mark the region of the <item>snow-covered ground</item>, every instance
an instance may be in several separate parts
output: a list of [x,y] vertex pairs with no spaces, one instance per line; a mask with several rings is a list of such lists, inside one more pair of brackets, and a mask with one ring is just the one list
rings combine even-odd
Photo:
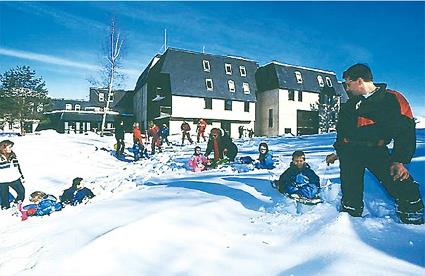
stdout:
[[[81,176],[96,195],[88,204],[65,208],[61,211],[45,217],[32,217],[23,222],[10,211],[0,211],[0,275],[146,275],[425,275],[425,226],[402,225],[398,223],[395,214],[394,203],[370,174],[365,175],[365,218],[353,218],[337,211],[340,197],[340,184],[338,163],[328,168],[323,161],[326,155],[331,152],[334,134],[302,137],[257,138],[250,140],[235,140],[240,150],[239,156],[248,155],[256,158],[258,145],[262,140],[268,143],[278,164],[271,174],[265,170],[251,170],[247,165],[238,165],[196,174],[185,169],[185,163],[192,153],[193,146],[175,147],[155,156],[149,160],[136,163],[121,161],[99,148],[111,148],[114,143],[113,137],[101,138],[95,134],[83,135],[61,135],[49,130],[40,134],[9,138],[16,143],[14,149],[20,160],[25,177],[27,195],[36,190],[41,190],[58,196],[71,182],[74,177]],[[321,194],[325,202],[316,206],[298,205],[272,189],[269,180],[278,177],[288,166],[292,152],[302,148],[307,154],[307,160],[320,177],[322,185],[328,185]],[[409,169],[421,186],[422,195],[425,195],[425,130],[418,130],[418,149]],[[126,136],[128,143],[132,136]]]

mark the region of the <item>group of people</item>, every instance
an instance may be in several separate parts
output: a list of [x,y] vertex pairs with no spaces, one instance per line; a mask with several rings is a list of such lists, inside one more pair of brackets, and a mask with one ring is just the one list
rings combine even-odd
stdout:
[[[17,157],[13,150],[14,143],[10,140],[4,140],[0,142],[0,193],[1,209],[8,209],[11,207],[11,203],[17,206],[22,216],[22,220],[26,220],[30,216],[40,216],[47,215],[55,211],[61,210],[65,204],[72,205],[76,205],[94,197],[93,193],[89,188],[83,187],[82,178],[78,177],[74,179],[71,187],[63,191],[59,201],[55,196],[39,191],[32,192],[29,199],[32,203],[25,206],[21,206],[25,199],[24,175],[23,174]],[[14,190],[16,194],[16,197],[10,193],[10,188]]]

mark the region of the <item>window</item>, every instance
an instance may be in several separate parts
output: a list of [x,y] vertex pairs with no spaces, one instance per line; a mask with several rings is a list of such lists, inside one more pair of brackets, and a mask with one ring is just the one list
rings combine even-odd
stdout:
[[326,82],[327,86],[332,87],[332,83],[330,78],[328,77],[326,77]]
[[226,110],[230,110],[231,112],[232,108],[232,101],[230,100],[225,100],[225,104],[224,109]]
[[246,70],[245,66],[241,66],[239,67],[240,71],[240,75],[244,77],[246,76]]
[[244,112],[249,112],[250,110],[250,103],[248,102],[244,102]]
[[295,75],[296,77],[297,83],[302,83],[303,82],[301,72],[297,71],[295,71]]
[[212,99],[210,98],[204,98],[204,109],[212,109]]
[[284,131],[285,134],[292,134],[292,132],[291,128],[285,128]]
[[230,92],[235,92],[235,84],[233,80],[229,80],[228,83],[228,88]]
[[226,74],[231,75],[232,75],[232,71],[231,64],[227,64],[226,62],[225,66],[225,70]]
[[109,102],[113,102],[114,98],[114,95],[112,91],[109,95]]
[[294,90],[290,89],[289,91],[288,89],[288,100],[290,101],[294,101],[295,99],[295,94]]
[[75,110],[78,111],[80,111],[81,107],[79,104],[76,104],[75,106]]
[[317,79],[318,83],[320,87],[324,87],[324,84],[323,77],[319,75],[318,74]]
[[66,104],[65,107],[66,110],[72,110],[72,104]]
[[268,111],[269,115],[268,122],[268,127],[271,128],[273,127],[273,109],[269,109],[269,113]]
[[206,86],[207,90],[212,91],[213,91],[213,83],[212,79],[206,79],[205,82],[206,82]]
[[250,94],[250,88],[249,83],[243,83],[243,92],[246,94]]
[[104,93],[99,93],[98,96],[99,102],[104,102]]
[[302,95],[303,97],[302,91],[298,91],[298,101],[301,102],[302,102]]
[[205,72],[210,72],[210,65],[208,60],[203,60],[203,68]]

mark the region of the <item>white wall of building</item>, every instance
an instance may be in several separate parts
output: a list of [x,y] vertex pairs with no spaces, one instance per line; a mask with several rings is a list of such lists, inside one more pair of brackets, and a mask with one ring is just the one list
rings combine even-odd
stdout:
[[[262,92],[257,94],[257,105],[256,103],[257,110],[255,126],[255,131],[256,135],[263,136],[268,136],[277,135],[279,132],[279,120],[281,119],[279,116],[279,89],[274,89],[276,90],[271,90]],[[269,128],[269,109],[273,109],[273,127]]]
[[[240,101],[232,101],[232,110],[224,110],[224,100],[220,99],[212,99],[212,109],[204,109],[205,105],[204,98],[195,97],[173,96],[172,97],[172,117],[177,118],[203,118],[208,121],[212,119],[215,120],[230,120],[247,121],[251,122],[247,124],[237,123],[231,123],[231,131],[232,137],[238,137],[238,128],[241,124],[246,128],[254,128],[255,116],[255,103],[250,103],[249,113],[244,111],[244,102]],[[171,120],[170,125],[170,133],[172,134],[181,132],[180,128],[182,121],[177,121]],[[220,128],[221,124],[215,121],[213,124],[207,126],[206,133],[208,133],[214,127]],[[196,125],[191,119],[187,121],[191,126],[192,132],[195,133]]]
[[310,92],[302,91],[302,102],[298,101],[298,91],[295,91],[295,95],[294,101],[288,99],[288,90],[284,89],[279,89],[279,126],[278,135],[282,135],[285,134],[285,128],[290,128],[292,134],[297,135],[297,110],[311,110],[311,104],[316,103],[319,99],[319,94]]

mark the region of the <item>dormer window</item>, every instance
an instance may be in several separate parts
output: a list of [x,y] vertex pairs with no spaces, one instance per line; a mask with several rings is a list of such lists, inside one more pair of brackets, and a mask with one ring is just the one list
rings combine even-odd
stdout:
[[72,110],[72,104],[66,104],[65,107],[66,110]]
[[239,67],[240,71],[240,75],[243,77],[247,76],[246,75],[246,70],[245,66],[241,66]]
[[206,87],[208,91],[213,91],[213,83],[212,79],[206,79],[205,81]]
[[332,83],[330,78],[328,77],[326,77],[326,82],[327,86],[332,87]]
[[205,72],[210,72],[210,64],[208,60],[203,60],[203,68]]
[[104,102],[104,95],[105,97],[104,93],[99,93],[98,96],[99,102]]
[[250,94],[250,88],[249,83],[245,83],[244,81],[243,86],[243,92],[246,94]]
[[235,92],[235,82],[233,80],[229,80],[228,83],[228,88],[230,92]]
[[303,82],[301,72],[297,71],[295,71],[295,75],[297,83],[301,83]]
[[82,110],[81,109],[81,106],[78,104],[75,105],[75,110],[78,111]]
[[231,75],[232,75],[232,69],[231,64],[227,64],[226,62],[225,66],[225,70],[226,74]]
[[323,77],[319,75],[318,74],[317,79],[318,83],[320,87],[324,87],[324,84]]

